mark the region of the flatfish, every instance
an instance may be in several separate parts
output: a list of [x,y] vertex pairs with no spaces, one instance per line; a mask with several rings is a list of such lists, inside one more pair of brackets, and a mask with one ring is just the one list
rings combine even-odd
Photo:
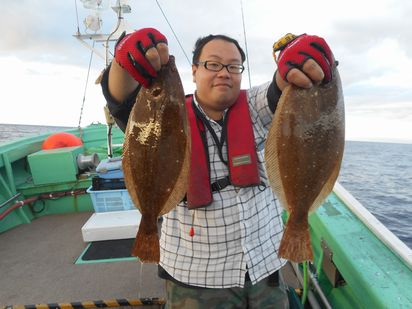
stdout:
[[159,262],[160,255],[159,251],[158,218],[172,209],[186,196],[190,153],[190,138],[188,137],[186,108],[183,87],[174,60],[171,55],[168,64],[162,67],[157,77],[149,88],[142,88],[139,93],[130,115],[125,133],[125,138],[122,162],[126,186],[134,204],[140,211],[142,216],[132,251],[132,255],[139,257],[142,262]]
[[327,196],[332,190],[339,173],[344,149],[344,105],[342,89],[339,73],[335,67],[332,80],[328,83],[317,85],[309,89],[304,89],[291,85],[284,90],[278,104],[265,145],[265,155],[266,167],[271,187],[279,199],[281,204],[288,212],[289,216],[279,250],[279,255],[291,261],[300,262],[313,259],[313,254],[310,239],[308,219],[308,213],[321,205]]

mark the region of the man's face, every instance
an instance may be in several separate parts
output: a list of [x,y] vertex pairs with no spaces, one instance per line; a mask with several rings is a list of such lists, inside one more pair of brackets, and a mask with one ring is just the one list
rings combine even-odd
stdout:
[[[198,66],[194,65],[192,67],[193,80],[196,84],[196,97],[199,103],[208,116],[216,120],[221,119],[223,111],[232,105],[236,100],[239,94],[242,74],[237,74],[229,73],[227,69],[225,68],[218,72],[207,70],[203,64],[199,64]],[[216,39],[207,43],[203,48],[199,58],[199,62],[210,61],[214,61],[219,62],[225,65],[230,64],[242,64],[241,56],[235,44],[220,39]]]

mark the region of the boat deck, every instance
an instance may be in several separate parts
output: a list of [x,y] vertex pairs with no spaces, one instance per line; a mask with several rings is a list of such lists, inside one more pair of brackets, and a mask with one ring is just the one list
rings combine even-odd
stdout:
[[[107,263],[75,264],[76,260],[86,247],[88,243],[83,242],[81,228],[91,215],[91,213],[77,213],[73,214],[44,216],[27,224],[21,225],[7,232],[0,235],[0,306],[9,305],[17,305],[38,304],[115,299],[132,299],[150,297],[165,298],[164,282],[157,277],[157,266],[153,264],[146,264],[140,269],[141,263],[134,261],[119,261]],[[140,283],[139,278],[141,272],[144,279]]]
[[[74,264],[88,244],[83,241],[81,228],[93,213],[87,212],[58,215],[49,215],[34,220],[29,224],[21,225],[0,235],[0,306],[78,302],[117,299],[158,298],[165,298],[164,281],[157,277],[157,265],[151,264],[145,264],[141,270],[141,263],[134,260],[86,264]],[[283,271],[287,283],[291,286],[297,287],[298,283],[290,271]],[[141,273],[144,280],[139,280]]]

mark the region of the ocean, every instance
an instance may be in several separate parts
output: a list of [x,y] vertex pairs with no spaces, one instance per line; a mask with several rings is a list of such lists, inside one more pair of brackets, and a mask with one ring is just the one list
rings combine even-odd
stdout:
[[341,169],[338,181],[366,208],[373,214],[389,229],[412,249],[412,144],[347,141],[345,144],[345,150]]
[[[345,145],[345,149],[342,166],[338,180],[346,189],[390,230],[412,249],[412,144],[347,141]],[[28,136],[39,135],[44,133],[64,130],[67,127],[36,126],[26,125],[0,124],[0,144]]]
[[34,125],[7,124],[0,124],[0,146],[5,143],[8,142],[27,137],[32,136],[40,135],[51,132],[56,132],[68,129],[71,127],[48,126]]

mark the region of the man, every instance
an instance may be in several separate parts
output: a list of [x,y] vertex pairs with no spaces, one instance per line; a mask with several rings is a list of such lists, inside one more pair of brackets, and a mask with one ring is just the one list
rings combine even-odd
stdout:
[[[283,229],[281,218],[281,209],[269,186],[264,166],[263,145],[282,90],[290,83],[309,89],[315,83],[330,81],[333,56],[326,42],[319,37],[306,35],[289,37],[280,47],[278,66],[272,82],[244,91],[240,90],[245,54],[236,40],[223,35],[210,35],[197,41],[193,53],[192,75],[196,88],[194,95],[187,98],[186,108],[197,117],[191,124],[192,152],[195,145],[204,145],[199,152],[199,167],[190,167],[200,178],[200,184],[189,183],[187,199],[164,217],[160,242],[161,254],[159,269],[160,276],[166,279],[167,303],[169,308],[288,308],[286,288],[279,270],[287,262],[277,256]],[[102,87],[110,109],[123,131],[140,87],[148,87],[156,77],[160,67],[168,62],[169,54],[166,38],[154,28],[145,28],[121,38],[115,48],[115,60],[103,76]],[[235,156],[239,151],[247,155]]]

